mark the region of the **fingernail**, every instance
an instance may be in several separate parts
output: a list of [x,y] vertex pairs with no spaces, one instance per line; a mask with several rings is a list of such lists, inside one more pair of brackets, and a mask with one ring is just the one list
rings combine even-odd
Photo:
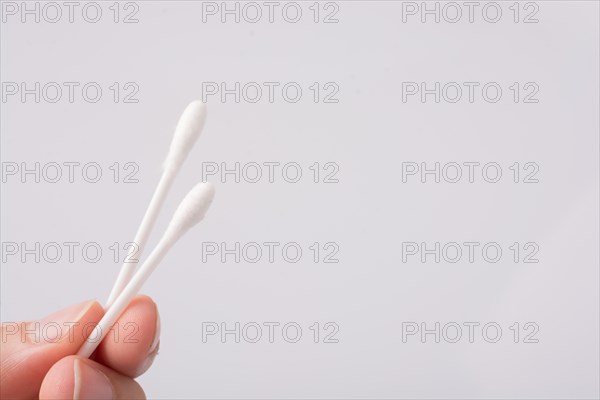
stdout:
[[157,314],[156,322],[155,335],[152,343],[149,349],[146,359],[137,372],[138,376],[142,374],[148,370],[152,364],[155,358],[158,353],[160,342],[161,325],[160,316],[157,309],[156,316]]
[[113,399],[113,388],[107,376],[99,370],[78,359],[75,359],[74,364],[74,391],[73,398],[76,400],[90,400],[94,399],[99,400]]
[[90,300],[74,305],[54,313],[38,321],[28,322],[28,326],[33,329],[30,324],[39,324],[38,328],[44,333],[40,339],[46,343],[56,343],[70,338],[70,331],[87,313],[92,308],[96,302],[95,300]]
[[149,350],[149,355],[157,353],[158,348],[160,340],[161,327],[161,323],[160,316],[157,311],[156,316],[157,314],[156,322],[156,326],[154,339],[151,346]]

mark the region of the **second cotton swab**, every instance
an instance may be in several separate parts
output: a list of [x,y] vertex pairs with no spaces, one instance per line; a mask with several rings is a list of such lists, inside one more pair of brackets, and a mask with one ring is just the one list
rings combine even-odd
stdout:
[[180,237],[193,226],[202,220],[211,203],[214,196],[214,186],[209,183],[198,183],[185,197],[176,210],[162,238],[143,264],[116,298],[103,317],[88,337],[77,354],[83,357],[89,357],[109,331],[124,310],[167,253]]

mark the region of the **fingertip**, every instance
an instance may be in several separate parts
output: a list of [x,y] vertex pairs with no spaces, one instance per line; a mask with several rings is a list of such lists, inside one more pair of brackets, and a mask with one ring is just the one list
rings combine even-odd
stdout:
[[145,372],[151,365],[158,347],[160,332],[160,320],[156,303],[147,295],[137,295],[125,310],[99,347],[92,358],[127,376],[136,377]]
[[48,372],[43,380],[39,395],[40,399],[62,400],[67,399],[89,400],[93,399],[98,400],[109,400],[114,398],[115,390],[109,378],[101,369],[96,367],[99,364],[74,356],[68,356],[57,362]]
[[144,392],[139,384],[132,379],[94,361],[76,356],[68,356],[59,361],[49,370],[44,379],[38,397],[43,400],[53,400],[78,399],[82,400],[93,399],[101,400],[110,399],[146,399]]
[[58,399],[69,399],[73,398],[74,388],[75,383],[74,376],[74,362],[75,356],[69,356],[60,360],[53,365],[47,373],[42,382],[39,394],[39,399]]

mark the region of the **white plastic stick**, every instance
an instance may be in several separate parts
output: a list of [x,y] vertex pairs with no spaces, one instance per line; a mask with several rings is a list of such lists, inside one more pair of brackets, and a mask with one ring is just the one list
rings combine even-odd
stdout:
[[107,301],[106,308],[110,307],[115,299],[121,292],[133,275],[144,249],[164,201],[180,168],[200,134],[206,118],[206,105],[200,101],[194,101],[186,107],[177,124],[167,157],[163,165],[163,172],[149,205],[138,229],[126,260],[132,259],[137,261],[124,261],[119,274]]
[[80,349],[78,355],[86,358],[90,356],[112,327],[127,306],[178,239],[193,226],[202,220],[211,203],[214,196],[214,186],[209,183],[199,183],[190,191],[182,201],[175,212],[171,221],[159,243],[116,299],[96,326]]

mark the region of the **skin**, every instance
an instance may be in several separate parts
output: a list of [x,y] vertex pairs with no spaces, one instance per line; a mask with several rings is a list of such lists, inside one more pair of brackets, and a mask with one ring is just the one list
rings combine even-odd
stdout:
[[[93,326],[99,322],[104,313],[102,306],[96,301],[88,301],[69,307],[41,320],[15,323],[5,323],[0,326],[0,399],[67,399],[82,398],[145,399],[144,391],[134,379],[144,373],[151,365],[158,351],[160,330],[160,323],[156,305],[148,296],[136,296],[89,360],[75,355]],[[34,338],[35,326],[42,327],[36,332],[47,332]],[[63,328],[62,332],[49,328],[55,326]]]

